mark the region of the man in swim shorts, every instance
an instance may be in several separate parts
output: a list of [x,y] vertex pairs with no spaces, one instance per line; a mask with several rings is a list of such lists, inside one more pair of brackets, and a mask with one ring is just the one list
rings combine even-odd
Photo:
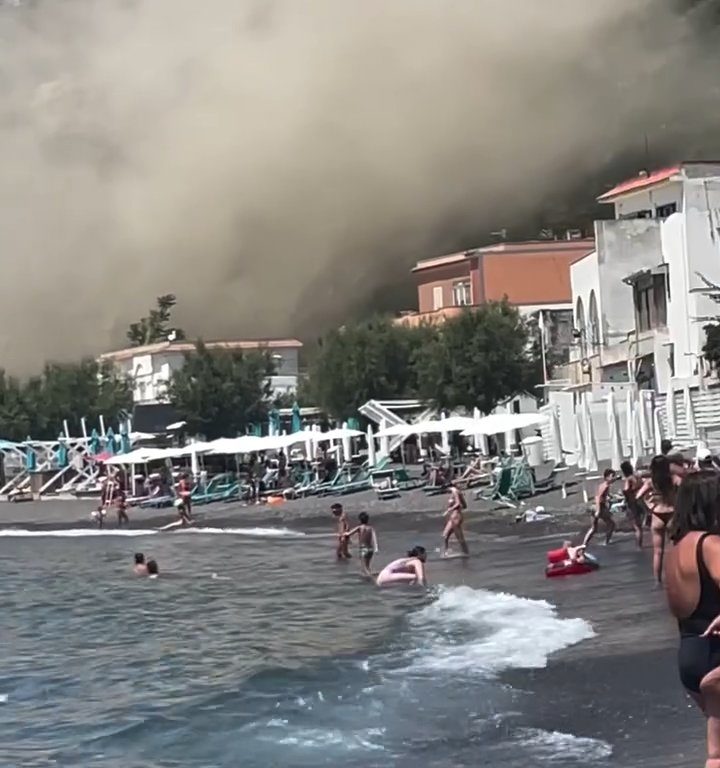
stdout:
[[345,534],[347,541],[353,536],[357,534],[359,546],[360,562],[364,575],[371,576],[371,572],[370,567],[372,559],[377,550],[377,537],[374,529],[369,523],[369,515],[364,512],[359,514],[358,519],[360,524]]
[[599,521],[602,520],[606,526],[606,536],[605,543],[609,544],[616,526],[613,519],[610,509],[609,497],[612,484],[615,480],[615,473],[613,469],[609,468],[603,472],[603,478],[596,491],[591,525],[583,541],[583,546],[587,547],[597,531]]
[[337,538],[336,555],[338,560],[343,560],[350,559],[351,555],[349,551],[349,540],[347,536],[349,529],[348,519],[343,507],[340,503],[335,503],[331,505],[331,511],[336,520],[336,534]]

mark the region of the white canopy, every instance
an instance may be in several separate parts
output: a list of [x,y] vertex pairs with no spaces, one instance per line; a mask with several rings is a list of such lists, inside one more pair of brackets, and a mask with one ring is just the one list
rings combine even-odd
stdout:
[[476,420],[470,417],[453,416],[448,418],[438,419],[429,419],[414,423],[405,423],[397,424],[381,430],[377,433],[376,437],[405,437],[422,434],[439,434],[455,432],[466,432],[475,426]]
[[146,463],[150,461],[162,459],[169,457],[168,449],[154,448],[139,448],[130,452],[109,457],[104,463],[107,465],[125,465]]
[[463,435],[470,436],[483,434],[488,435],[499,434],[525,428],[535,427],[547,422],[549,418],[547,414],[539,413],[522,413],[516,414],[502,413],[488,415],[478,420],[472,420],[471,426],[463,431]]
[[344,439],[363,436],[365,433],[361,431],[345,427],[341,427],[324,432],[317,432],[311,433],[311,437],[314,442],[318,442],[330,440],[342,440]]

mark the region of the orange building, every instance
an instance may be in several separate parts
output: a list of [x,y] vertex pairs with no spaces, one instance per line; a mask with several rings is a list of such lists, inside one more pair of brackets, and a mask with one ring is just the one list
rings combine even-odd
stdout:
[[499,301],[505,297],[524,314],[530,314],[539,310],[572,310],[572,294],[570,282],[570,265],[594,250],[594,239],[534,241],[512,243],[504,242],[490,246],[419,261],[412,271],[416,280],[418,296],[418,312],[404,313],[399,322],[411,324],[441,321],[458,313],[466,306],[475,306],[491,301]]

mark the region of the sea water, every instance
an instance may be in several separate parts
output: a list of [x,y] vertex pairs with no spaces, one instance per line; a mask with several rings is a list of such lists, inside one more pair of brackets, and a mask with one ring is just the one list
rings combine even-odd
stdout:
[[[502,683],[504,670],[545,667],[550,655],[592,636],[592,629],[584,620],[560,618],[551,604],[464,586],[445,587],[436,580],[431,589],[376,589],[360,577],[356,563],[335,564],[331,540],[284,528],[240,528],[158,534],[151,531],[0,531],[0,735],[0,766],[26,767],[181,768],[313,768],[317,766],[565,766],[606,764],[612,752],[605,742],[530,727],[524,713],[525,693]],[[159,560],[161,575],[157,580],[135,578],[130,571],[135,550]],[[385,536],[379,566],[402,544]]]

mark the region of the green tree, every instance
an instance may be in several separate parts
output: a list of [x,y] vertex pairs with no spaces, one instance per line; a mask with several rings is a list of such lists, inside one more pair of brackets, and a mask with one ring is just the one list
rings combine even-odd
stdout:
[[411,397],[417,393],[416,373],[412,361],[419,347],[431,332],[429,328],[410,328],[393,323],[389,318],[379,317],[371,320],[353,324],[330,332],[319,341],[317,350],[310,364],[305,388],[306,396],[337,418],[355,416],[360,405],[373,398]]
[[167,340],[170,334],[174,334],[174,340],[186,339],[185,332],[181,329],[169,327],[172,311],[177,302],[176,296],[172,294],[167,294],[156,298],[156,307],[150,310],[147,316],[142,318],[137,322],[130,325],[126,335],[132,346],[141,346]]
[[250,423],[266,419],[272,393],[269,379],[276,371],[271,357],[266,353],[223,350],[209,350],[202,342],[198,342],[194,351],[186,354],[183,367],[173,373],[168,384],[168,399],[181,417],[187,421],[190,431],[201,433],[210,439],[244,433]]
[[110,422],[116,422],[122,414],[132,407],[132,389],[131,382],[118,374],[112,365],[107,363],[100,364],[90,358],[77,363],[63,364],[50,363],[46,365],[41,375],[33,377],[23,384],[0,372],[0,437],[13,440],[23,440],[29,435],[37,439],[54,439],[63,430],[63,422],[67,421],[72,434],[81,434],[81,417],[87,417],[92,423],[102,414]]
[[415,359],[421,398],[441,408],[463,407],[470,412],[476,406],[484,413],[489,413],[503,400],[534,385],[538,366],[528,342],[528,331],[517,310],[504,301],[482,305],[476,310],[464,312],[440,326],[438,332],[419,349]]

